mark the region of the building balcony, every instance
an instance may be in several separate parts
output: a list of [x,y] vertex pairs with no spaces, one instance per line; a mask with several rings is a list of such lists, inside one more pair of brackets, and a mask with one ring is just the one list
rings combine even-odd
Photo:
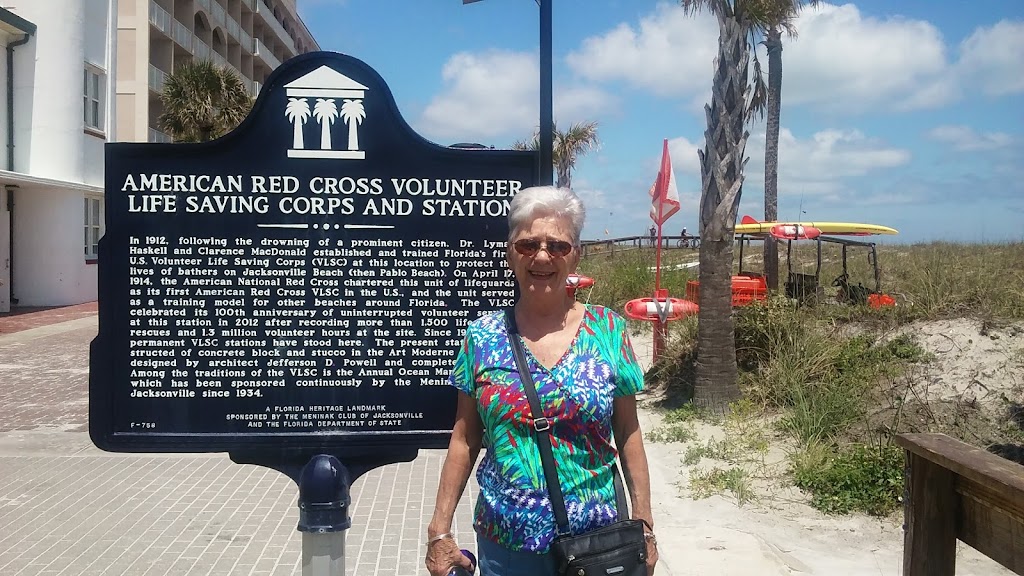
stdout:
[[234,70],[236,69],[229,63],[225,57],[214,51],[210,51],[210,57],[211,61],[216,65],[223,68],[228,68]]
[[173,25],[173,32],[172,37],[174,42],[189,52],[192,52],[194,35],[189,28],[178,20],[174,20]]
[[152,143],[172,143],[174,138],[160,131],[153,128],[149,128],[148,135],[148,141]]
[[150,0],[149,21],[154,27],[168,37],[171,37],[173,33],[173,25],[176,21],[173,16],[153,0]]
[[210,59],[211,50],[209,45],[195,37],[193,37],[193,48],[192,52],[196,59],[202,60],[206,60]]
[[253,55],[260,58],[272,69],[276,69],[282,63],[269,49],[263,42],[258,39],[254,39],[253,46]]
[[167,78],[167,73],[163,71],[151,64],[150,63],[148,76],[149,82],[149,86],[151,90],[157,93],[161,93]]
[[272,29],[279,40],[285,47],[288,53],[294,57],[298,52],[293,39],[285,30],[283,26],[277,19],[274,14],[272,9],[266,4],[264,0],[254,0],[256,5],[256,13],[260,15],[270,28]]
[[222,6],[214,0],[210,0],[209,5],[209,10],[214,27],[218,26],[223,27],[227,27],[227,14]]
[[238,37],[239,42],[241,46],[244,51],[251,54],[253,50],[253,39],[251,35],[247,33],[244,29],[239,28]]

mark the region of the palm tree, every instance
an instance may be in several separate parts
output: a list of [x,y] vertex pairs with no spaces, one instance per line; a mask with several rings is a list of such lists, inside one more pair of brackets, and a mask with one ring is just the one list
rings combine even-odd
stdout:
[[348,125],[348,151],[359,150],[358,131],[358,126],[366,116],[364,107],[361,100],[353,100],[345,99],[341,109],[341,114],[343,121]]
[[[766,28],[760,31],[764,37],[763,42],[767,49],[768,63],[767,115],[765,152],[764,221],[775,221],[778,217],[778,151],[781,111],[782,67],[782,34],[784,30],[791,38],[797,35],[793,22],[804,2],[815,7],[820,0],[762,0],[766,7]],[[764,243],[765,278],[769,289],[773,291],[777,290],[779,285],[778,256],[778,245],[773,237],[768,236]],[[759,62],[755,67],[755,75],[761,76]]]
[[748,68],[751,63],[749,39],[755,31],[765,27],[765,0],[680,0],[683,9],[690,14],[706,9],[716,16],[720,30],[718,54],[715,60],[711,102],[705,108],[707,122],[704,149],[699,151],[702,176],[702,193],[700,205],[699,308],[697,363],[694,403],[698,406],[719,413],[725,412],[731,402],[739,398],[731,297],[731,284],[735,221],[742,190],[745,145],[749,135],[744,126],[761,95],[749,81]]
[[[597,148],[599,144],[596,121],[572,124],[567,131],[563,132],[558,129],[556,124],[553,128],[553,161],[557,176],[556,183],[557,187],[571,188],[572,171],[579,157]],[[535,133],[530,142],[518,141],[513,144],[513,149],[520,150],[537,150],[539,146],[539,134]]]
[[310,108],[305,98],[290,98],[285,113],[287,118],[293,123],[293,149],[300,150],[304,148],[303,134],[302,127],[310,116]]
[[158,119],[159,126],[177,142],[204,142],[220,137],[234,129],[249,113],[253,101],[241,79],[233,70],[220,67],[207,60],[192,60],[176,67],[175,71],[167,76],[161,95],[163,110]]
[[318,98],[315,104],[313,113],[318,122],[321,124],[321,149],[326,150],[332,149],[331,134],[331,126],[338,115],[338,111],[334,99],[330,98],[325,99]]

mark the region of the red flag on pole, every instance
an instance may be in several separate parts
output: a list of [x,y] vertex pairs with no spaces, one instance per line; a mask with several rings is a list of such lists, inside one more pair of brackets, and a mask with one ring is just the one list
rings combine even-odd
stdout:
[[649,193],[652,199],[652,206],[650,210],[650,216],[653,221],[660,226],[680,209],[680,202],[676,185],[669,152],[668,140],[664,138],[663,147],[663,154],[657,178]]

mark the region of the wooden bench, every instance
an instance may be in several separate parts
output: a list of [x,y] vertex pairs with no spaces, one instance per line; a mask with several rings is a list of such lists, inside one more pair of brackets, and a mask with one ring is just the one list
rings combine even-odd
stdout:
[[1024,575],[1024,466],[942,434],[922,433],[897,435],[895,440],[907,453],[907,466],[905,502],[904,576],[950,576],[955,574],[957,539],[969,545],[1017,574]]

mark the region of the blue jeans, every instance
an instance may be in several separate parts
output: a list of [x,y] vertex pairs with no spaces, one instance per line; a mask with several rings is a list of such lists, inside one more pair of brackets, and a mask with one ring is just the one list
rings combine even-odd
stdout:
[[557,576],[557,568],[553,556],[548,553],[537,553],[526,551],[511,551],[497,543],[477,535],[479,576]]

